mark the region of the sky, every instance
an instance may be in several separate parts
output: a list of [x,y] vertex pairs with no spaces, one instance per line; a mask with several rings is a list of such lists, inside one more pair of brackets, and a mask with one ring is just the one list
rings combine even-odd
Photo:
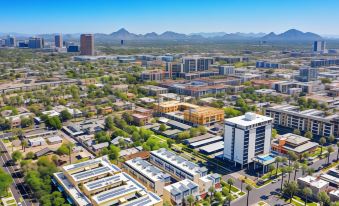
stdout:
[[278,33],[294,28],[303,31],[314,32],[320,34],[328,34],[339,35],[339,0],[44,0],[9,0],[1,1],[0,24],[0,32],[13,32],[29,34],[56,33],[111,33],[123,27],[131,32],[141,34],[152,32],[161,33],[167,31],[171,31],[188,34],[198,32],[263,32],[268,33],[272,31]]

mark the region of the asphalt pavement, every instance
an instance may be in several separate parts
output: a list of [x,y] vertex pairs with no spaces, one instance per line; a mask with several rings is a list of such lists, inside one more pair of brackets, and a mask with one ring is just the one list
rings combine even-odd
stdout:
[[[290,204],[286,203],[277,196],[278,193],[280,193],[281,177],[278,179],[280,180],[275,183],[269,183],[269,184],[257,189],[258,188],[253,188],[251,192],[250,191],[249,201],[249,205],[252,205],[260,201],[264,201],[273,206],[277,204],[285,205],[289,205]],[[321,166],[325,166],[327,162],[327,158],[323,158],[315,162],[311,165],[309,167],[313,168],[316,170]],[[231,203],[231,206],[246,206],[246,195],[236,200]],[[227,181],[227,179],[231,177],[236,180],[235,181],[235,186],[239,188],[241,187],[241,181],[233,177],[232,174],[228,174],[223,176],[223,180]],[[330,158],[330,162],[335,161],[337,157],[337,150],[335,146],[335,152],[331,153]],[[296,179],[302,176],[302,172],[300,168],[299,170],[296,174]],[[294,178],[294,172],[292,172],[291,175],[291,180],[295,179]],[[287,178],[284,178],[284,182],[286,180],[287,182],[288,176],[286,176]],[[243,188],[246,188],[245,184],[243,184]]]
[[4,171],[11,175],[13,179],[13,184],[12,182],[11,188],[13,195],[18,204],[19,203],[22,202],[20,203],[24,206],[29,206],[38,205],[38,203],[34,197],[31,189],[24,181],[24,176],[20,169],[17,165],[10,164],[8,164],[12,162],[12,159],[2,141],[0,141],[0,149],[1,153],[0,158],[1,167],[2,167]]

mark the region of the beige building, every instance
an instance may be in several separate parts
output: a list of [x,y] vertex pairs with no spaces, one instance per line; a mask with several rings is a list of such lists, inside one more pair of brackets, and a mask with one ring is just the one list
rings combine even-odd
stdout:
[[300,188],[309,187],[312,191],[313,196],[316,198],[319,192],[325,191],[328,189],[329,185],[329,183],[325,181],[312,176],[307,176],[305,177],[301,177],[297,179],[298,185],[299,183]]
[[125,162],[124,162],[123,166],[123,170],[125,171],[135,178],[139,181],[150,190],[160,196],[163,194],[163,188],[171,182],[171,178],[170,175],[163,172],[158,168],[154,166],[145,160],[144,160],[139,157],[132,159]]
[[54,173],[53,177],[53,181],[68,197],[72,202],[73,205],[80,206],[108,206],[112,205],[127,206],[137,205],[150,206],[162,206],[162,199],[154,193],[147,191],[147,188],[142,185],[126,173],[122,172],[118,167],[110,163],[106,155],[99,158],[90,160],[83,162],[65,166],[61,168],[62,172]]

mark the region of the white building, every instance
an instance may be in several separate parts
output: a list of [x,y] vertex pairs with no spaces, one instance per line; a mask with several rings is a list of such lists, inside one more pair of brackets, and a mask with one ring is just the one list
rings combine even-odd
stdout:
[[198,184],[197,184],[192,181],[188,179],[185,179],[181,181],[170,185],[169,185],[164,188],[163,195],[163,200],[172,204],[173,205],[179,206],[183,205],[187,205],[187,197],[191,195],[192,195],[194,199],[200,199],[199,192],[199,188]]
[[224,158],[239,164],[242,166],[247,165],[253,162],[253,158],[258,155],[270,153],[270,147],[272,124],[272,118],[260,115],[253,113],[247,113],[244,115],[227,119],[225,120],[224,141]]
[[150,162],[156,165],[167,172],[171,174],[177,179],[189,179],[197,183],[198,183],[199,178],[204,176],[207,175],[208,170],[204,167],[200,167],[200,166],[192,162],[191,162],[184,158],[175,154],[175,153],[171,152],[164,148],[155,151],[151,151],[150,158]]

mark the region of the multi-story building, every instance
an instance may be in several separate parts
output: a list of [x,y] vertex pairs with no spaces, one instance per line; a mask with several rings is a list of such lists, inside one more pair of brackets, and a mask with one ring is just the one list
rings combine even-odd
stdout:
[[55,47],[60,48],[64,47],[63,46],[63,44],[62,35],[60,34],[56,34],[58,35],[55,35],[54,39],[55,37]]
[[145,86],[139,87],[144,90],[148,93],[148,95],[154,96],[158,96],[159,94],[163,94],[168,93],[168,89],[167,88],[151,85],[147,85]]
[[219,174],[215,173],[213,173],[200,178],[199,181],[199,191],[201,198],[205,198],[208,193],[209,193],[209,189],[212,187],[216,189],[216,191],[220,191],[222,189],[221,182],[221,177]]
[[282,135],[276,139],[273,140],[271,146],[273,151],[275,151],[280,154],[288,154],[289,151],[293,152],[299,156],[301,158],[303,154],[307,152],[309,153],[313,152],[317,148],[319,144],[315,142],[311,142],[308,138],[298,135],[292,133],[289,133]]
[[9,35],[5,41],[5,45],[8,47],[15,47],[16,45],[16,38],[13,36]]
[[339,134],[339,116],[336,114],[331,115],[327,115],[326,112],[314,109],[310,109],[302,111],[298,106],[286,105],[277,105],[272,107],[266,108],[265,115],[273,118],[275,127],[279,130],[286,131],[292,131],[296,128],[302,132],[311,131],[315,135],[320,136],[324,136],[329,137],[327,136],[333,135],[338,138]]
[[81,34],[80,41],[80,55],[84,55],[93,56],[95,52],[94,49],[94,35],[92,34]]
[[61,172],[54,173],[53,177],[53,181],[58,187],[68,198],[72,203],[72,205],[83,206],[107,206],[111,205],[128,206],[135,206],[139,205],[148,206],[162,206],[162,199],[154,193],[147,191],[147,188],[142,185],[126,173],[123,172],[117,167],[109,162],[107,155],[99,158],[89,160],[84,162],[68,165],[61,168]]
[[278,69],[282,67],[280,63],[275,62],[261,61],[257,61],[256,64],[256,68],[261,68],[274,69]]
[[240,164],[242,168],[244,165],[248,165],[253,162],[253,158],[259,155],[266,154],[270,152],[271,135],[272,125],[272,118],[260,115],[253,113],[247,113],[244,115],[227,119],[225,120],[224,141],[224,158],[235,163],[236,164]]
[[164,202],[168,202],[172,205],[180,206],[188,204],[187,197],[191,195],[192,195],[195,200],[197,199],[199,200],[200,199],[199,192],[199,185],[192,181],[188,179],[186,179],[179,182],[169,185],[164,188],[163,195]]
[[163,172],[158,168],[154,166],[145,160],[144,160],[139,157],[137,157],[137,158],[129,160],[123,163],[123,167],[122,165],[123,170],[127,172],[138,180],[149,189],[158,195],[161,196],[163,195],[163,188],[167,185],[171,183],[171,176],[168,174]]
[[235,71],[234,66],[228,66],[223,65],[218,67],[219,71],[219,75],[234,75],[235,73]]
[[183,72],[188,73],[200,71],[204,71],[209,69],[210,65],[214,62],[213,58],[209,57],[185,57],[182,59],[183,65]]
[[304,66],[299,68],[299,73],[298,80],[304,82],[314,81],[317,80],[318,76],[318,69],[313,67]]
[[[224,119],[224,112],[222,109],[212,108],[214,107],[200,106],[196,105],[178,101],[174,100],[172,101],[168,101],[155,104],[155,111],[156,111],[164,115],[166,115],[166,113],[171,113],[181,111],[183,111],[183,116],[181,120],[184,122],[188,122],[192,124],[199,125],[211,125],[217,122],[222,122]],[[178,120],[180,119],[176,119],[174,120]]]
[[238,56],[217,56],[213,58],[216,60],[214,61],[223,61],[227,63],[228,64],[233,64],[239,62],[248,62],[249,60],[249,58],[248,57]]
[[167,62],[166,65],[165,70],[166,68],[166,72],[169,72],[171,78],[176,78],[180,77],[180,74],[183,73],[183,64],[181,63],[171,62]]
[[301,92],[308,94],[312,93],[313,92],[319,91],[324,89],[324,85],[323,84],[319,84],[316,82],[300,82],[292,81],[294,82],[288,81],[280,81],[272,83],[272,89],[273,89],[280,93],[288,94],[292,94],[294,89],[296,88],[301,89]]
[[169,173],[178,179],[188,179],[198,183],[199,178],[204,176],[207,175],[208,170],[204,167],[201,167],[194,163],[189,161],[182,157],[177,155],[174,153],[164,148],[155,151],[151,151],[150,158],[150,162],[156,165],[165,171]]
[[311,60],[311,67],[320,67],[335,66],[339,65],[339,59],[313,59],[315,60]]
[[189,109],[184,111],[184,119],[194,124],[201,125],[208,125],[206,126],[212,125],[217,122],[222,122],[224,119],[224,111],[221,109],[219,109],[211,107],[197,107],[199,108]]
[[297,179],[298,184],[301,189],[305,188],[306,187],[310,188],[312,191],[312,196],[315,198],[317,198],[318,193],[327,190],[329,186],[329,183],[325,181],[312,176],[304,176],[306,177],[301,177]]
[[167,79],[171,78],[170,77],[170,73],[165,71],[157,70],[154,70],[150,71],[146,71],[142,72],[140,77],[141,77],[142,80],[147,81],[161,81]]
[[313,47],[313,51],[316,52],[324,52],[326,49],[326,42],[324,41],[314,41]]
[[28,46],[29,48],[34,49],[39,49],[44,48],[44,39],[40,37],[32,37],[29,39]]

